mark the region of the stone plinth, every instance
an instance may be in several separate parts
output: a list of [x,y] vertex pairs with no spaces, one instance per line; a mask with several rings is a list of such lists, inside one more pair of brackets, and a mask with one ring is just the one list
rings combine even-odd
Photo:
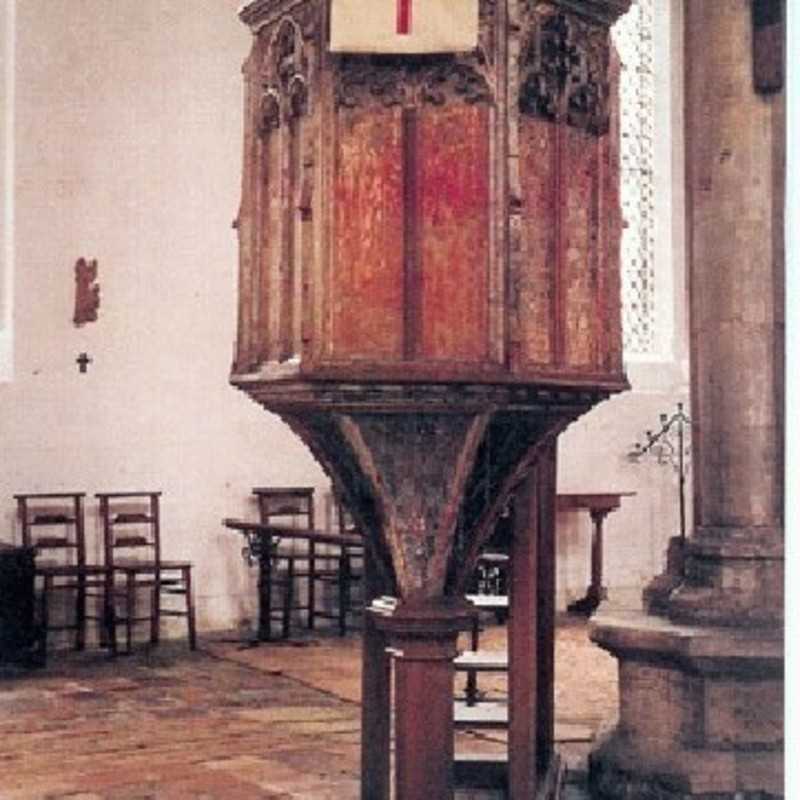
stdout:
[[592,622],[591,639],[620,660],[620,719],[617,727],[592,754],[590,767],[592,787],[596,797],[659,800],[732,797],[762,799],[783,795],[783,641],[779,633],[771,629],[750,631],[677,625],[647,614],[635,613],[625,616],[600,616]]

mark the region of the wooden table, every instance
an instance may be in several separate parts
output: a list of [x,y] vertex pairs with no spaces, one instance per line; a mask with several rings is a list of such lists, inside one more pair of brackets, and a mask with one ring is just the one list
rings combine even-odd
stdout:
[[556,511],[575,511],[588,510],[593,524],[590,563],[590,582],[585,596],[569,605],[567,610],[572,613],[590,615],[597,607],[606,594],[606,590],[603,584],[603,523],[608,514],[620,507],[622,497],[633,496],[636,492],[622,492],[618,493],[561,493],[556,496]]
[[222,521],[224,526],[245,536],[249,553],[258,559],[260,573],[259,586],[259,612],[258,635],[259,640],[266,641],[270,640],[271,601],[270,593],[273,546],[277,540],[305,541],[309,546],[320,544],[325,545],[336,545],[342,547],[357,547],[365,545],[363,536],[348,534],[335,534],[308,528],[300,528],[228,518]]

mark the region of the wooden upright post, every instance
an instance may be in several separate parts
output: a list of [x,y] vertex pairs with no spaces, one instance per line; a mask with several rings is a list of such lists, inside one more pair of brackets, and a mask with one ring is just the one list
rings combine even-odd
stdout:
[[418,604],[401,602],[390,612],[375,617],[378,627],[386,633],[394,658],[394,697],[395,743],[394,800],[449,800],[453,797],[454,751],[454,673],[453,660],[457,653],[458,632],[467,628],[472,620],[472,610],[465,602],[443,597],[437,602]]
[[[362,683],[361,772],[362,777],[361,800],[389,800],[390,795],[391,707],[391,659],[387,651],[386,637],[378,628],[372,614],[366,613],[364,617],[362,640]],[[382,589],[377,569],[369,548],[366,547],[364,561],[364,599],[367,606],[381,593]]]
[[555,497],[555,445],[546,448],[516,495],[514,510],[514,530],[511,559],[511,595],[509,627],[509,787],[511,800],[526,800],[535,796],[539,785],[552,760],[554,736],[554,603],[555,582],[554,523]]

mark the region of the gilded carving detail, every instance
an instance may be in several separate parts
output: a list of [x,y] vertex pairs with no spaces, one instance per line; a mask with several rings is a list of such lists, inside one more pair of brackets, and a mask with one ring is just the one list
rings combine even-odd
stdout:
[[541,117],[554,122],[562,122],[596,135],[603,135],[609,130],[609,30],[603,25],[559,10],[553,6],[539,6],[533,12],[530,33],[521,55],[521,72],[519,106],[521,113]]

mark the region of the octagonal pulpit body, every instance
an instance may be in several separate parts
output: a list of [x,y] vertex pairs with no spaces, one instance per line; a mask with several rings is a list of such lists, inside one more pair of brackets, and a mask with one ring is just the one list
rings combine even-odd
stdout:
[[279,415],[301,435],[347,493],[353,512],[374,535],[380,561],[400,597],[428,597],[460,591],[473,554],[536,449],[596,402],[627,386],[622,367],[619,277],[618,137],[609,25],[628,7],[628,0],[480,0],[477,47],[466,52],[419,55],[333,53],[329,47],[330,5],[326,0],[255,0],[240,12],[255,37],[244,70],[246,84],[243,192],[238,224],[240,243],[239,323],[232,382]]

